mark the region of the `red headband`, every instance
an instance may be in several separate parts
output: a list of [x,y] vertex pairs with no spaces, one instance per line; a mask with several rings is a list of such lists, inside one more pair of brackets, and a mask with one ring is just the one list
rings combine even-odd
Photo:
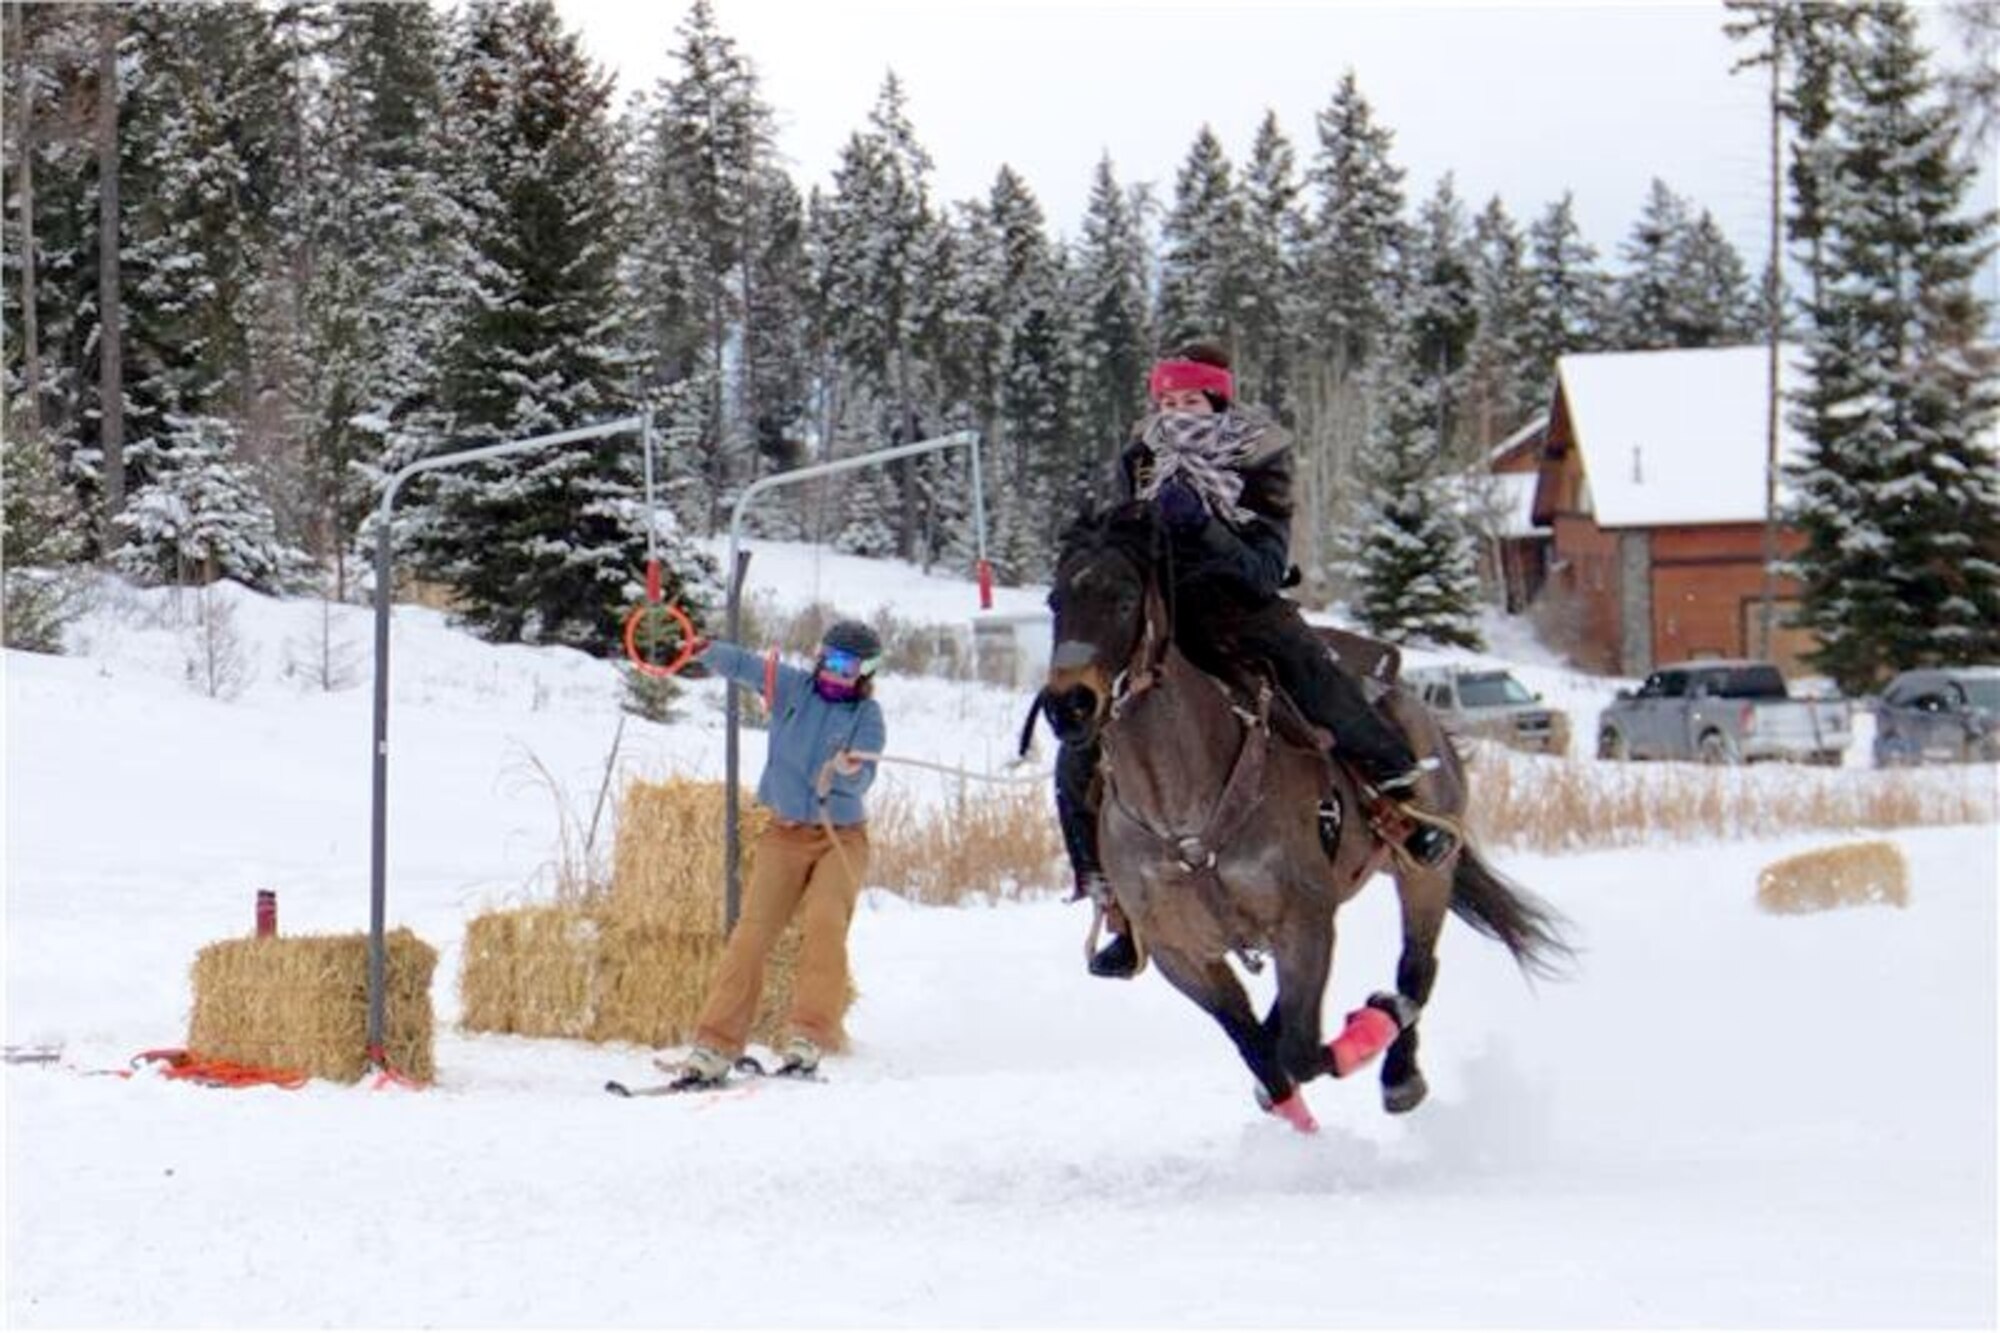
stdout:
[[1228,369],[1195,361],[1170,359],[1156,363],[1150,375],[1149,386],[1150,395],[1156,400],[1169,391],[1194,390],[1218,394],[1225,400],[1233,400],[1233,377]]

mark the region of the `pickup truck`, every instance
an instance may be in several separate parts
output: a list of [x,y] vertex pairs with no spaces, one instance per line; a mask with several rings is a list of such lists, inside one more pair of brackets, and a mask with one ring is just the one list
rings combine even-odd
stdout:
[[1844,700],[1792,699],[1781,673],[1772,663],[1742,660],[1702,660],[1665,667],[1650,674],[1636,693],[1623,689],[1599,717],[1597,754],[1602,759],[1665,759],[1727,764],[1770,759],[1798,760],[1833,766],[1840,764],[1851,737],[1850,707]]
[[1527,752],[1563,755],[1568,751],[1570,726],[1567,714],[1546,704],[1506,670],[1450,666],[1410,669],[1402,673],[1405,684],[1412,689],[1452,736],[1482,737]]

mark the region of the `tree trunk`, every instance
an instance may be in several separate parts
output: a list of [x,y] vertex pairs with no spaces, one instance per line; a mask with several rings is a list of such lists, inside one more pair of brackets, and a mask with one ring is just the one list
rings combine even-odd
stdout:
[[[38,431],[41,423],[40,398],[42,376],[38,318],[38,285],[33,168],[36,149],[33,78],[24,68],[21,72],[17,112],[18,137],[15,149],[18,153],[17,190],[20,217],[21,327],[23,354],[24,421],[27,431]],[[22,65],[27,64],[26,11],[21,5],[8,6],[12,31],[8,39]]]
[[115,546],[113,522],[125,506],[125,471],[123,450],[122,317],[120,290],[119,116],[118,49],[122,26],[118,5],[103,5],[99,12],[98,87],[96,142],[100,181],[99,235],[100,409],[103,482],[102,549],[107,552]]

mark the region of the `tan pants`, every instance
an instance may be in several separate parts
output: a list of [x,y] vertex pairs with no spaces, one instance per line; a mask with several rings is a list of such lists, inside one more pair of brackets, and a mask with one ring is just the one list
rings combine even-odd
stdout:
[[729,937],[696,1026],[695,1041],[734,1058],[743,1050],[760,1002],[768,954],[795,914],[802,912],[802,942],[796,965],[789,1022],[791,1031],[829,1049],[836,1043],[848,988],[847,933],[870,853],[865,826],[855,825],[837,829],[838,845],[821,826],[774,823],[756,842],[752,875],[744,893],[740,915]]

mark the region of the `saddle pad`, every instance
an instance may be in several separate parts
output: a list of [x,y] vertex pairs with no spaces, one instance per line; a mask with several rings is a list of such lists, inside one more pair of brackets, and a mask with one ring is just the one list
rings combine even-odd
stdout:
[[1353,675],[1388,689],[1397,685],[1400,671],[1400,649],[1391,643],[1339,628],[1314,626],[1314,631],[1331,649],[1343,668]]

